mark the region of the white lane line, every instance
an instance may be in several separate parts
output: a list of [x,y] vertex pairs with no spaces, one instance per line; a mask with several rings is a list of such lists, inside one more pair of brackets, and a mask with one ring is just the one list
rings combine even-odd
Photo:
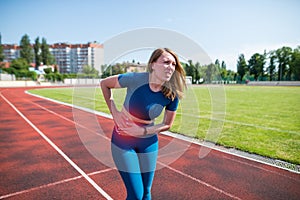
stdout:
[[[298,174],[300,174],[300,172],[298,171],[287,168],[270,163],[265,161],[261,159],[250,157],[252,156],[243,155],[239,153],[233,152],[229,150],[226,150],[226,147],[222,147],[217,145],[213,143],[199,141],[198,139],[187,136],[182,135],[170,132],[171,131],[163,131],[165,132],[161,132],[161,134],[183,140],[184,141],[195,144],[196,145],[205,147],[221,152],[226,154],[231,155],[248,160],[263,164],[287,171]],[[248,165],[257,168],[261,169],[261,168],[254,165],[252,165],[246,164]],[[238,162],[238,160],[234,159],[231,160],[234,161]],[[277,174],[279,174],[271,171],[268,171]],[[195,147],[189,147],[192,148],[197,148]],[[281,174],[278,175],[282,176]],[[244,153],[246,152],[241,152]]]
[[0,96],[17,112],[33,129],[40,134],[40,136],[50,144],[66,161],[85,178],[93,187],[107,199],[112,200],[112,198],[100,187],[80,168],[58,147],[41,131],[27,118],[8,100],[0,93]]
[[[297,182],[300,182],[300,180],[293,177],[288,176],[279,172],[270,170],[269,169],[265,169],[265,168],[254,165],[246,162],[237,160],[229,157],[227,156],[224,157],[224,158],[229,160],[232,161],[237,162],[241,164],[246,165],[251,167],[256,168],[260,170],[261,170],[271,173],[275,174],[284,178],[287,178],[293,180]],[[299,172],[295,172],[298,174],[299,174]],[[294,172],[293,170],[292,172]]]
[[177,173],[183,176],[199,183],[206,186],[207,187],[217,191],[227,196],[228,196],[233,199],[241,200],[240,198],[229,193],[212,185],[211,185],[204,181],[198,179],[190,175],[176,169],[171,167],[168,165],[166,165],[160,162],[158,162],[158,163],[175,172],[176,173]]
[[39,107],[44,110],[63,119],[75,125],[85,129],[98,136],[100,136],[106,140],[110,142],[110,139],[106,137],[102,134],[100,134],[97,132],[81,124],[69,119],[68,118],[53,111],[46,108],[45,107],[33,102],[30,102],[30,103],[35,105],[35,106]]
[[[239,199],[237,200],[241,199],[229,193],[224,191],[221,189],[211,185],[208,183],[204,181],[202,181],[192,176],[178,170],[167,165],[163,163],[158,161],[158,163],[175,172],[185,177],[197,182],[221,193],[234,199]],[[94,134],[100,135],[94,131],[91,130],[86,127],[85,126],[75,122],[59,114],[44,107],[36,103],[32,102],[31,103],[45,110],[46,111],[51,113],[63,119],[75,124],[75,123],[83,128],[84,128],[90,131],[96,133]],[[106,138],[109,140],[107,137],[103,136],[100,134],[101,136]]]
[[[174,134],[168,131],[167,131],[160,133],[162,134],[179,139],[183,141],[189,142],[200,146],[204,146],[221,152],[250,160],[273,166],[279,168],[281,168],[275,165],[271,165],[270,163],[263,162],[233,153],[222,150],[215,147],[213,147],[203,144],[199,143],[198,140],[189,138],[188,137],[184,137],[180,135]],[[228,196],[232,196],[232,198],[239,199],[241,199],[224,191],[223,190],[211,185],[208,183],[200,180],[194,177],[169,166],[166,165],[158,161],[160,164],[168,168],[173,171],[193,180],[199,183],[216,190]],[[26,91],[27,94],[43,99],[45,99],[59,104],[63,104],[65,106],[72,107],[94,114],[111,119],[112,119],[111,115],[105,114],[102,113],[97,111],[84,108],[70,104],[62,102],[48,98],[43,97],[38,95],[34,95]],[[76,124],[89,130],[89,129],[83,125],[77,123],[73,121],[68,119],[63,116],[48,109],[38,104],[31,102],[32,103],[51,113],[56,115],[66,120]],[[94,131],[90,130],[91,131],[98,135],[102,135],[97,133]],[[259,167],[253,165],[252,167],[258,168]],[[234,159],[231,161],[235,161],[237,162],[238,161]],[[247,164],[245,163],[240,163],[243,164]],[[191,147],[194,148],[196,147]]]
[[[82,175],[71,178],[67,179],[66,179],[52,183],[47,184],[25,190],[13,193],[8,194],[6,195],[0,196],[0,199],[10,198],[11,197],[27,193],[50,187],[61,184],[66,183],[72,181],[76,181],[74,180],[81,179],[83,177]],[[110,168],[106,169],[94,172],[87,174],[90,176],[107,172],[113,170],[113,168]]]
[[[294,173],[300,174],[300,172],[299,171],[284,167],[266,161],[261,159],[254,158],[250,156],[244,155],[242,155],[238,153],[229,151],[224,148],[220,148],[216,145],[215,144],[211,144],[207,145],[206,142],[201,142],[197,139],[196,138],[192,138],[180,134],[176,134],[168,131],[163,131],[165,132],[161,132],[161,134],[165,135],[186,141],[197,145],[202,146],[227,154],[232,155],[252,161],[254,161],[260,163],[280,169]],[[112,116],[108,114],[101,112],[85,108],[67,103],[66,103],[56,100],[48,98],[38,95],[32,94],[27,91],[25,91],[26,94],[51,101],[65,106],[72,107],[88,112],[104,117],[111,119],[112,119]],[[232,122],[238,124],[241,122]],[[244,124],[245,126],[248,124]],[[298,131],[297,134],[299,133]]]
[[[226,192],[221,189],[211,185],[208,183],[204,181],[202,181],[192,176],[178,170],[167,165],[163,164],[163,163],[158,161],[158,163],[175,172],[186,177],[201,184],[206,186],[223,194],[235,199],[239,199],[239,198],[231,194]],[[92,132],[93,132],[98,135],[96,132],[89,129],[83,125],[82,125],[71,120],[61,115],[46,108],[40,105],[33,102],[30,103],[34,104],[39,107],[61,118],[70,122],[78,125]],[[105,139],[110,140],[106,137],[101,135],[101,136],[107,138]],[[165,154],[164,156],[166,156]]]

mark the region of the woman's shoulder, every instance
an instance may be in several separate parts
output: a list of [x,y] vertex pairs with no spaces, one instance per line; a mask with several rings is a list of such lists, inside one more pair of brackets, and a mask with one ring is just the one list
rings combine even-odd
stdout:
[[144,81],[148,80],[149,73],[147,72],[128,72],[122,75],[129,77],[127,78],[132,78],[136,80],[137,81]]
[[148,77],[149,73],[147,72],[128,72],[133,74],[133,76],[140,77]]
[[136,77],[146,77],[150,74],[147,72],[125,72],[127,73],[119,74],[121,76]]
[[127,86],[128,84],[132,85],[132,84],[136,85],[140,85],[144,84],[148,82],[148,78],[149,74],[148,72],[126,72],[128,73],[120,74],[118,78],[120,83],[122,83],[125,87],[125,83]]

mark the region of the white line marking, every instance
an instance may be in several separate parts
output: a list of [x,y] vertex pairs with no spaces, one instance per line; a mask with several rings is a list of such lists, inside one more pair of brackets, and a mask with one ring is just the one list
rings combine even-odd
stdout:
[[85,178],[93,187],[107,199],[112,200],[112,198],[100,187],[81,169],[61,150],[41,131],[27,118],[8,100],[0,93],[0,96],[17,112],[33,129],[40,134],[40,136],[46,140],[64,159]]
[[99,132],[94,131],[83,125],[67,118],[64,116],[57,113],[42,106],[36,103],[32,102],[29,103],[36,105],[35,106],[39,107],[44,110],[63,119],[75,125],[85,129],[97,135],[98,136],[100,136],[110,142],[110,139],[101,134],[97,133]]
[[[206,182],[200,180],[190,175],[186,174],[185,173],[175,169],[162,163],[163,162],[157,162],[171,170],[192,180],[204,185],[217,191],[230,197],[235,199],[239,199],[239,198],[234,196],[229,193],[226,192],[221,189],[218,188],[211,185]],[[82,125],[67,118],[46,108],[36,103],[32,102],[31,103],[45,110],[46,111],[51,113],[61,118],[70,122],[78,125],[88,130],[97,134],[96,132],[89,129],[83,125]],[[105,138],[107,139],[106,136]],[[162,155],[165,156],[167,155]],[[173,151],[172,153],[174,153]]]
[[[77,176],[75,177],[66,179],[52,183],[47,184],[25,190],[9,194],[1,196],[0,195],[0,199],[3,199],[19,195],[27,193],[41,189],[46,188],[57,185],[65,183],[72,181],[74,181],[78,179],[80,179],[84,176]],[[107,172],[113,170],[113,168],[109,168],[107,169],[106,169],[94,172],[87,174],[90,176],[98,174]]]
[[[261,163],[271,166],[287,170],[287,169],[268,163],[262,161],[258,161],[254,159],[244,156],[216,148],[209,145],[201,144],[197,139],[193,139],[183,136],[180,135],[178,136],[168,131],[164,131],[166,132],[162,132],[162,134],[179,139],[190,142],[197,145],[203,146],[228,154],[243,158]],[[160,162],[158,162],[158,163],[179,174],[195,181],[206,186],[226,195],[232,198],[237,199],[241,199],[237,197],[218,188],[196,178],[192,176],[164,164]],[[65,106],[74,107],[78,109],[98,115],[104,117],[111,119],[112,119],[111,115],[93,110],[84,108],[70,104],[47,98],[37,95],[35,95],[31,94],[26,91],[27,94],[38,97],[39,98],[46,99],[53,102],[65,105]],[[35,104],[38,106],[54,114],[63,118],[66,118],[38,104]],[[241,162],[239,163],[243,164],[247,163]],[[256,166],[250,165],[251,166],[257,168]],[[72,123],[76,123],[73,120]],[[232,160],[237,162],[239,162],[236,160]],[[78,124],[83,127],[85,126]],[[290,171],[293,172],[295,171]]]
[[[168,131],[161,132],[161,134],[162,134],[179,139],[201,146],[203,146],[218,151],[228,154],[236,156],[242,158],[260,163],[271,166],[276,168],[285,170],[294,173],[300,174],[300,172],[291,169],[276,165],[272,163],[266,162],[262,160],[254,159],[254,158],[243,155],[237,154],[239,153],[230,152],[226,150],[218,148],[216,145],[207,145],[203,142],[199,142],[196,138],[192,138],[178,134],[174,134],[174,133]],[[52,99],[38,95],[32,94],[27,91],[25,91],[25,93],[39,98],[44,99],[60,104],[71,107],[75,107],[75,108],[83,110],[87,112],[93,113],[97,115],[111,119],[112,119],[112,116],[108,114],[85,108],[84,108],[67,103],[66,103]],[[238,124],[241,122],[235,122]],[[251,123],[247,125],[251,126]],[[248,124],[244,124],[245,126]]]
[[192,179],[192,180],[197,182],[208,187],[221,193],[234,199],[241,200],[240,198],[235,196],[220,189],[207,183],[207,182],[202,181],[194,177],[183,172],[171,167],[160,162],[158,163],[173,171],[187,178]]
[[[192,143],[199,146],[203,146],[226,154],[233,155],[237,157],[243,158],[247,160],[253,161],[255,162],[264,164],[270,166],[287,171],[298,174],[300,174],[300,172],[287,168],[282,167],[271,163],[266,162],[262,160],[261,160],[246,156],[247,155],[241,155],[237,153],[231,152],[227,150],[224,148],[220,148],[216,145],[212,143],[201,142],[195,138],[191,138],[187,136],[182,135],[173,133],[168,131],[163,131],[165,132],[161,132],[161,134],[183,140],[184,141]],[[253,167],[261,169],[260,167],[254,166],[252,165]],[[234,161],[238,162],[238,161],[234,159]],[[280,174],[279,174],[279,175],[283,176]],[[195,147],[190,147],[193,148]],[[274,173],[276,172],[271,172]]]
[[[215,190],[223,194],[235,199],[239,199],[239,198],[231,194],[224,191],[223,190],[211,185],[208,183],[200,180],[190,175],[186,174],[185,173],[175,169],[162,163],[163,162],[157,162],[164,166],[173,171],[190,179]],[[89,129],[85,127],[85,126],[71,120],[65,117],[38,104],[33,102],[30,103],[32,103],[48,112],[49,112],[59,117],[72,123],[75,123],[80,126],[88,130],[97,134],[96,132]],[[83,110],[88,112],[90,112],[85,109]],[[38,96],[37,97],[41,98],[42,97]],[[77,108],[80,109],[80,108],[81,107]],[[59,102],[54,102],[57,103]],[[100,113],[99,115],[101,116]],[[37,95],[33,95],[35,96]],[[95,112],[94,110],[93,112]],[[50,100],[51,102],[51,99]]]
[[59,104],[69,107],[74,108],[85,111],[90,113],[99,115],[100,116],[105,117],[109,119],[112,119],[112,115],[102,112],[101,112],[94,110],[78,106],[68,103],[63,102],[53,99],[49,98],[34,94],[30,93],[27,91],[25,91],[26,94],[42,99],[43,99]]
[[[300,180],[293,177],[288,176],[278,172],[266,169],[262,167],[257,166],[246,162],[237,160],[226,156],[224,158],[229,160],[231,161],[238,162],[238,163],[253,167],[254,168],[255,168],[271,173],[275,174],[279,176],[293,180],[297,182],[300,182]],[[298,172],[297,172],[298,174],[300,173]]]

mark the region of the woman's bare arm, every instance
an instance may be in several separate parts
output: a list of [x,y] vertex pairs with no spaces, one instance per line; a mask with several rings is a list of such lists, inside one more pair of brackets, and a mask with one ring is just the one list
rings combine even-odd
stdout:
[[170,129],[173,123],[176,116],[176,111],[170,111],[166,110],[164,116],[162,123],[150,126],[141,127],[133,123],[130,124],[130,126],[125,126],[120,128],[120,131],[123,131],[127,133],[127,134],[139,136],[144,135],[157,133],[168,130]]
[[116,88],[121,88],[121,87],[118,80],[118,75],[115,75],[101,80],[100,84],[104,98],[109,109],[113,117],[113,119],[117,127],[123,127],[128,126],[127,123],[126,116],[122,113],[119,111],[118,111],[113,99],[111,89]]
[[[127,134],[140,135],[144,135],[145,131],[144,127],[142,127],[138,126],[131,122],[130,121],[128,125],[128,120],[122,113],[118,111],[113,100],[112,95],[111,89],[116,88],[121,88],[121,87],[118,80],[118,75],[116,75],[103,79],[100,83],[100,84],[104,98],[116,124],[119,128],[120,131],[123,131],[129,133]],[[157,133],[170,129],[174,121],[176,115],[176,111],[173,111],[165,110],[164,117],[162,123],[151,126],[146,127],[146,133],[146,134],[150,134]]]
[[164,131],[169,130],[172,126],[176,116],[176,111],[172,111],[166,110],[165,109],[164,118],[162,122],[162,123],[155,125],[147,127],[146,130],[147,134],[156,133],[158,133]]
[[115,75],[101,80],[100,85],[104,98],[109,109],[112,115],[115,109],[115,105],[113,100],[112,95],[111,89],[116,88],[121,88],[121,87],[118,81],[118,75]]

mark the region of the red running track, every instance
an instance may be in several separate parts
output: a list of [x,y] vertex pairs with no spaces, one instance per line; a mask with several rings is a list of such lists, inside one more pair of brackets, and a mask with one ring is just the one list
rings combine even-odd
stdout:
[[[124,187],[116,169],[107,163],[111,163],[109,148],[109,141],[111,130],[113,125],[112,120],[83,111],[75,110],[70,107],[29,95],[24,92],[27,88],[0,88],[0,95],[0,149],[1,153],[0,170],[0,199],[125,199],[126,193]],[[170,153],[160,157],[152,189],[153,199],[262,199],[300,199],[300,175],[295,173],[215,150],[211,150],[209,154],[201,160],[198,156],[200,146],[196,144],[186,144],[186,142],[163,135],[159,135],[160,147],[172,144],[173,149],[177,150],[184,146],[188,147],[181,157],[171,164],[161,167],[173,157]],[[75,116],[83,116],[79,120]]]

